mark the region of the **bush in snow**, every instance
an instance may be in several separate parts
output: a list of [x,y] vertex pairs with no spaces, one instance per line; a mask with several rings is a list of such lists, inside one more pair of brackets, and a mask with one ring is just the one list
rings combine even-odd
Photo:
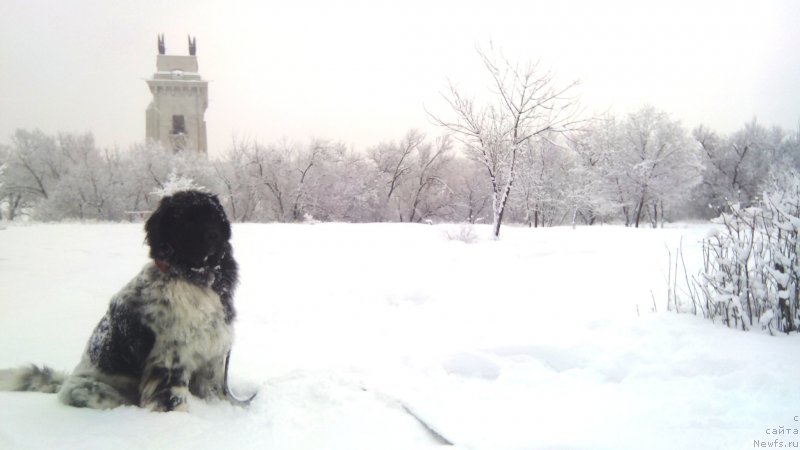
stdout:
[[458,241],[463,242],[467,244],[471,244],[478,241],[478,237],[474,229],[474,225],[470,223],[462,223],[458,229],[445,231],[444,234],[445,238],[452,241]]
[[782,176],[756,206],[744,208],[734,205],[730,207],[730,212],[722,215],[713,221],[723,227],[703,242],[704,270],[700,277],[689,290],[693,305],[700,308],[704,316],[712,320],[719,319],[728,326],[747,330],[758,324],[770,331],[793,332],[800,328],[800,264],[798,260],[800,221],[800,174],[793,172]]

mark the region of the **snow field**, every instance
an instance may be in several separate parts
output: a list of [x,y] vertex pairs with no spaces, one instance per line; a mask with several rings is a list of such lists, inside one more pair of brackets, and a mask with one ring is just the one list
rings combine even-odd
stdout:
[[[242,277],[236,300],[239,315],[231,367],[232,386],[241,396],[258,389],[259,395],[248,410],[192,399],[189,413],[156,414],[133,407],[99,412],[61,406],[51,394],[0,393],[0,448],[210,448],[340,449],[436,448],[436,440],[403,409],[402,403],[462,449],[595,449],[752,448],[754,439],[770,440],[764,429],[781,426],[800,428],[792,419],[800,413],[796,376],[800,371],[797,336],[770,336],[734,331],[691,316],[665,313],[667,254],[681,243],[690,272],[700,267],[699,241],[710,229],[703,224],[655,230],[603,227],[534,229],[503,227],[500,242],[489,239],[489,227],[476,226],[477,242],[470,245],[450,238],[461,225],[353,224],[282,225],[235,224],[233,246]],[[77,224],[10,226],[0,232],[0,368],[33,362],[71,371],[109,300],[147,261],[142,225]]]

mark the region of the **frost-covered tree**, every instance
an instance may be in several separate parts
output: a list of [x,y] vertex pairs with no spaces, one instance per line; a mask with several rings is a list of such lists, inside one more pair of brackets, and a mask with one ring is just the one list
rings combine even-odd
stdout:
[[577,207],[576,214],[583,219],[584,223],[591,225],[598,219],[616,218],[621,210],[624,216],[629,216],[629,210],[626,206],[625,173],[618,159],[622,153],[618,150],[622,147],[620,135],[620,128],[615,117],[609,114],[594,119],[578,132],[573,134],[567,142],[576,159],[575,165],[570,173],[572,192]]
[[412,182],[408,184],[407,207],[408,222],[418,222],[424,220],[430,220],[435,217],[447,214],[444,209],[450,209],[452,191],[447,182],[444,175],[452,159],[452,144],[449,136],[444,136],[427,143],[417,149],[416,162],[412,172],[413,173]]
[[800,172],[800,123],[798,126],[793,132],[785,133],[785,138],[780,144],[775,156],[773,167],[780,167],[791,168]]
[[448,174],[449,184],[453,191],[453,200],[451,220],[458,222],[466,222],[471,224],[488,222],[491,218],[491,191],[490,186],[484,174],[484,168],[478,163],[471,159],[463,158],[457,158],[452,161]]
[[3,175],[2,197],[6,210],[6,216],[11,220],[15,219],[19,214],[28,214],[37,203],[48,198],[52,194],[52,190],[65,171],[63,158],[59,155],[54,138],[46,135],[40,130],[31,131],[19,129],[11,136],[11,144],[7,149],[5,161],[6,170]]
[[95,145],[93,136],[89,133],[80,135],[65,133],[60,133],[55,140],[59,155],[64,161],[63,172],[54,186],[50,195],[37,205],[35,217],[42,220],[59,220],[66,218],[104,220],[120,220],[123,215],[123,206],[120,201],[124,189],[120,184],[121,167],[118,152],[110,150],[100,151]]
[[576,157],[575,164],[570,171],[570,178],[583,180],[578,183],[572,182],[567,202],[573,204],[576,215],[591,223],[597,218],[609,218],[618,217],[628,226],[639,226],[643,220],[648,220],[654,226],[665,219],[666,214],[683,215],[690,195],[700,179],[701,165],[696,147],[689,139],[679,121],[673,120],[665,113],[651,106],[645,106],[619,120],[611,114],[596,118],[579,132],[572,134],[567,142],[570,149]]
[[339,144],[331,147],[323,169],[324,174],[320,182],[316,184],[315,195],[317,199],[314,217],[322,220],[352,222],[373,222],[383,220],[383,212],[386,208],[386,198],[383,191],[383,181],[374,161],[358,152]]
[[248,143],[243,140],[234,139],[232,145],[223,157],[212,162],[213,169],[219,181],[221,188],[218,194],[222,202],[226,207],[227,213],[230,219],[235,222],[247,222],[255,220],[255,213],[259,200],[257,191],[249,180],[247,169],[248,161]]
[[274,220],[284,222],[292,222],[301,221],[319,211],[320,195],[325,192],[321,187],[325,182],[325,170],[335,149],[340,144],[333,144],[326,141],[314,139],[306,145],[284,141],[266,146],[254,141],[238,143],[225,158],[230,166],[226,169],[218,165],[215,172],[224,176],[222,189],[228,190],[228,196],[236,201],[239,212],[256,221]]
[[446,136],[431,141],[422,133],[416,130],[411,130],[399,142],[384,142],[372,148],[368,152],[383,181],[383,189],[386,193],[387,219],[396,219],[402,222],[417,222],[444,214],[442,210],[450,207],[450,198],[451,190],[443,176],[452,160],[451,152],[452,148],[451,139]]
[[[3,162],[5,159],[4,153],[4,148],[0,146],[0,194],[3,192],[3,182],[4,176],[6,169],[7,165]],[[4,209],[5,211],[5,199],[0,195],[0,221],[5,220]]]
[[570,183],[571,179],[571,172],[574,163],[571,155],[566,148],[558,144],[548,136],[544,136],[540,139],[532,140],[529,150],[521,155],[516,193],[512,195],[512,210],[518,210],[517,221],[523,222],[531,227],[558,225],[572,212],[580,201],[572,196]]
[[721,136],[704,126],[694,129],[693,136],[701,150],[703,167],[701,188],[698,194],[699,203],[709,206],[716,215],[728,211],[728,205],[738,204],[745,207],[753,205],[760,198],[761,192],[773,166],[779,161],[784,165],[798,167],[793,164],[797,157],[792,155],[792,138],[786,139],[785,133],[779,128],[768,129],[760,124],[754,119],[739,130],[728,136]]
[[312,140],[305,150],[298,153],[294,162],[296,174],[295,188],[291,198],[291,221],[300,221],[311,215],[316,210],[319,201],[320,185],[324,183],[322,169],[329,158],[331,147],[330,143],[320,140]]
[[221,192],[221,182],[212,165],[204,155],[189,151],[174,152],[166,149],[156,142],[135,145],[127,152],[121,155],[120,164],[124,167],[119,176],[120,182],[124,186],[120,200],[124,205],[124,215],[128,218],[140,217],[155,207],[159,199],[158,193],[168,189],[170,181],[178,179],[191,180],[196,186],[200,186],[213,192]]
[[126,212],[132,216],[141,215],[155,208],[158,199],[151,195],[156,189],[163,188],[173,168],[172,160],[176,157],[174,153],[165,149],[155,142],[150,142],[143,144],[134,144],[123,157],[123,164],[127,167],[122,176],[122,182],[125,186],[124,201]]
[[651,106],[646,106],[628,116],[621,124],[620,145],[620,154],[614,157],[615,161],[622,173],[620,177],[620,190],[623,203],[626,225],[640,226],[641,219],[649,215],[652,225],[657,225],[659,218],[663,218],[665,205],[685,201],[690,191],[699,181],[700,165],[698,156],[679,121],[671,119],[666,113]]
[[7,219],[7,210],[11,211],[11,207],[8,203],[10,199],[5,192],[4,187],[7,169],[8,167],[7,163],[10,155],[7,146],[3,145],[0,145],[0,221]]
[[252,219],[257,221],[276,220],[284,220],[286,209],[284,205],[285,190],[284,185],[288,176],[283,156],[278,154],[275,150],[267,147],[257,142],[244,142],[236,145],[226,157],[228,161],[237,164],[233,169],[232,176],[241,177],[233,181],[228,181],[234,191],[229,193],[229,197],[233,196],[241,198],[252,197],[254,202],[252,206]]
[[385,180],[386,186],[386,197],[388,201],[391,201],[397,190],[406,180],[409,176],[414,163],[415,151],[425,142],[425,135],[417,130],[411,130],[398,142],[383,142],[374,147],[368,149],[369,156]]
[[480,105],[460,91],[452,83],[445,98],[455,117],[449,120],[432,114],[433,121],[453,134],[464,146],[471,158],[483,165],[491,189],[493,220],[493,235],[498,238],[505,211],[518,171],[518,165],[521,155],[530,149],[532,139],[545,133],[565,132],[575,124],[576,101],[572,96],[576,82],[561,86],[557,84],[552,74],[533,63],[522,65],[512,63],[493,49],[488,53],[478,50],[480,58],[491,80],[494,98],[485,104]]

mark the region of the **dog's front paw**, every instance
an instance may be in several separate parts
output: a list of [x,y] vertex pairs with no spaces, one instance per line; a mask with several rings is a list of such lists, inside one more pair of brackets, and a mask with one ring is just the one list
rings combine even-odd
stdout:
[[153,411],[158,411],[162,412],[171,411],[186,411],[187,407],[186,402],[189,394],[188,381],[185,376],[186,372],[184,368],[180,367],[172,367],[156,366],[148,369],[146,377],[140,388],[141,398],[140,405]]
[[142,397],[141,406],[152,411],[164,412],[171,411],[187,411],[188,407],[185,400],[189,397],[189,389],[185,386],[180,385],[176,386],[165,385],[162,379],[162,383],[146,383],[142,392]]
[[163,395],[158,396],[142,406],[155,412],[163,412],[176,411],[187,412],[188,408],[187,399],[185,394],[178,393],[174,392],[164,392]]

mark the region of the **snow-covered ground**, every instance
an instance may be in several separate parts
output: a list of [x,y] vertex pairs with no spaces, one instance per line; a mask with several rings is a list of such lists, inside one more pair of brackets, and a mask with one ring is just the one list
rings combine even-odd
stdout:
[[[489,228],[477,227],[478,242],[469,244],[448,237],[459,233],[460,225],[350,224],[282,225],[241,224],[234,227],[234,249],[242,271],[236,299],[239,312],[231,371],[233,388],[242,394],[258,390],[258,397],[248,409],[192,399],[189,413],[154,413],[132,407],[100,412],[62,406],[53,395],[0,392],[0,448],[339,449],[437,448],[441,444],[404,409],[404,405],[462,449],[743,449],[778,440],[787,447],[800,440],[791,430],[800,428],[799,338],[730,330],[693,317],[665,312],[667,248],[676,249],[680,239],[691,271],[700,265],[699,241],[710,228],[701,224],[656,230],[612,227],[530,229],[503,227],[501,241],[488,240]],[[0,368],[33,362],[71,371],[110,297],[146,264],[142,225],[64,224],[9,226],[0,231]]]

